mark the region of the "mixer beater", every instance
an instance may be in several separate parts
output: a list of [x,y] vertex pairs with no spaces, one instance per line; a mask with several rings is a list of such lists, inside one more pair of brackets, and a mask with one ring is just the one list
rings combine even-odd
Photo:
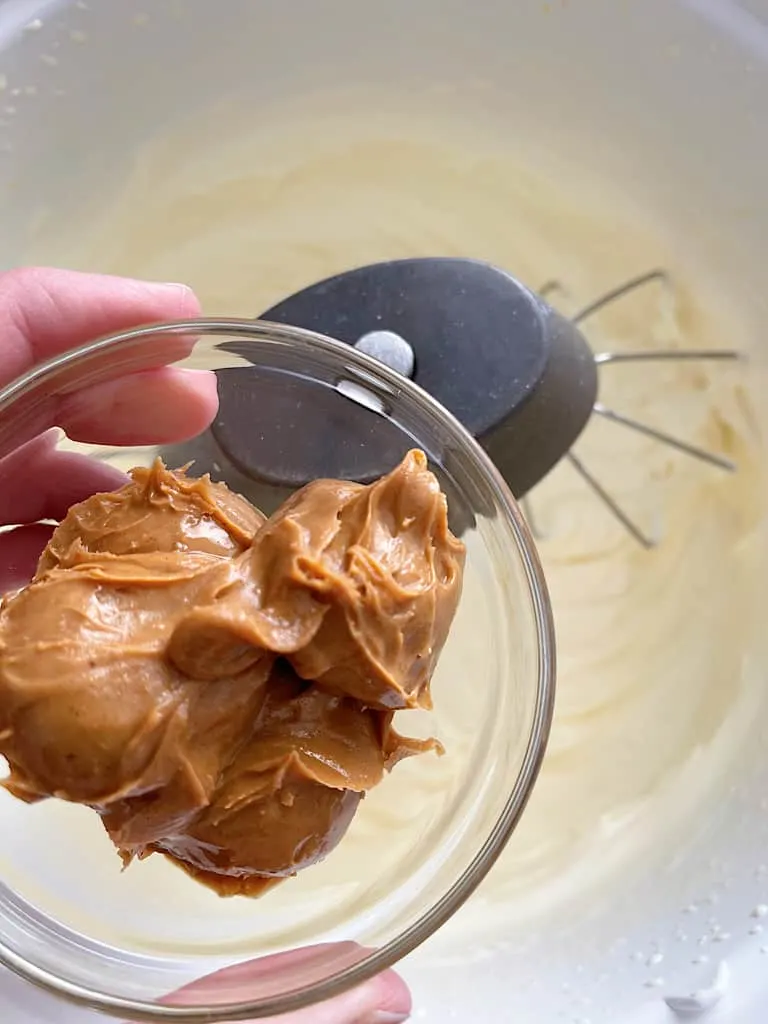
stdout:
[[[439,257],[387,261],[353,269],[303,289],[264,312],[258,319],[312,330],[347,343],[410,378],[457,417],[482,444],[516,496],[535,537],[544,539],[528,494],[559,462],[565,461],[628,534],[646,550],[656,543],[573,448],[592,418],[598,417],[724,472],[734,472],[734,461],[609,406],[599,398],[601,373],[630,365],[735,361],[741,357],[736,350],[664,347],[594,352],[580,329],[591,317],[655,282],[668,290],[672,282],[665,270],[652,270],[617,286],[568,317],[557,311],[549,300],[558,293],[567,294],[558,281],[547,281],[536,294],[504,270],[478,260]],[[321,476],[370,482],[390,470],[404,455],[404,425],[391,421],[396,400],[343,377],[319,380],[316,373],[283,375],[277,388],[274,369],[253,364],[249,348],[232,339],[222,345],[245,364],[217,370],[220,407],[212,428],[196,440],[161,451],[167,464],[195,463],[196,471],[218,477],[223,464],[241,492],[268,513],[297,488]],[[129,453],[114,453],[123,463]],[[339,391],[350,401],[339,403]],[[456,522],[457,533],[468,525]]]
[[[741,353],[731,349],[670,349],[647,349],[597,352],[594,356],[596,366],[622,366],[633,363],[676,362],[732,362],[741,358]],[[593,406],[593,413],[609,421],[640,433],[679,452],[727,472],[734,472],[737,467],[734,461],[722,455],[709,451],[617,411],[596,400]],[[654,547],[656,541],[643,531],[616,499],[605,488],[574,451],[570,450],[563,456],[613,516],[637,542],[647,549]],[[570,319],[574,325],[580,326],[591,317],[647,285],[658,282],[668,287],[672,284],[666,271],[656,269],[633,278],[610,290],[575,313]],[[542,539],[530,500],[523,496],[521,504],[532,532],[537,539]],[[539,294],[544,300],[563,290],[559,281],[550,280],[539,289]]]

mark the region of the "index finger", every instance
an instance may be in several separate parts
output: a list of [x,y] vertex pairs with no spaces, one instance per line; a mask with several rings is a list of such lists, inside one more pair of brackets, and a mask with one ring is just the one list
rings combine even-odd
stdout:
[[[23,398],[0,415],[0,458],[54,425],[64,428],[71,438],[85,442],[135,445],[177,442],[196,435],[210,424],[217,409],[216,380],[211,373],[167,367],[189,353],[194,341],[182,335],[166,335],[143,346],[139,358],[121,364],[117,355],[100,357],[99,374],[90,376],[85,369],[72,370],[65,388],[59,378],[50,387]],[[195,295],[186,286],[156,284],[108,276],[45,268],[25,268],[0,275],[0,385],[18,377],[36,364],[99,337],[139,325],[200,316],[200,308]]]
[[200,305],[193,292],[184,285],[144,282],[125,278],[44,267],[26,267],[0,274],[0,386],[8,383],[28,370],[34,365],[98,337],[139,325],[169,320],[193,318],[200,315]]

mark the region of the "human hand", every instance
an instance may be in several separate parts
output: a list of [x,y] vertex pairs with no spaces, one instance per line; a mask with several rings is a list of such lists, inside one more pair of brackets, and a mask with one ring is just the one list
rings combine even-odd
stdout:
[[[201,313],[193,292],[181,285],[158,285],[110,277],[43,268],[28,268],[0,274],[0,387],[41,361],[103,335],[143,323],[193,317]],[[119,445],[177,442],[196,435],[210,423],[217,409],[216,381],[211,373],[160,367],[82,389],[62,399],[51,413],[56,421],[41,423],[41,428],[59,426],[74,440]],[[44,431],[10,454],[0,452],[0,527],[14,526],[18,529],[0,533],[0,594],[28,580],[52,529],[39,523],[44,520],[60,520],[70,506],[99,490],[110,490],[125,482],[125,476],[112,468],[75,453],[56,450],[56,431]]]
[[[72,440],[128,446],[180,442],[206,429],[217,411],[216,378],[208,372],[159,367],[82,389],[62,399],[51,413],[52,421],[41,424],[41,433],[10,453],[0,452],[0,528],[13,527],[0,532],[0,594],[28,582],[53,528],[42,521],[60,521],[70,506],[95,492],[119,487],[126,478],[113,468],[77,454],[57,450],[55,427],[63,428]],[[201,311],[193,293],[182,285],[164,285],[44,268],[28,268],[0,274],[0,388],[43,360],[97,337],[140,324],[196,317]],[[393,971],[387,971],[356,989],[320,1005],[269,1020],[262,1024],[391,1024],[408,1019],[411,1002],[406,985]],[[298,950],[230,967],[191,984],[169,998],[176,1006],[215,1003],[225,989],[259,994],[266,978],[280,970],[300,971],[302,959],[311,951]]]
[[[193,983],[170,996],[167,1001],[176,1006],[215,1005],[227,992],[239,1000],[245,1000],[249,991],[264,996],[275,983],[288,975],[300,980],[303,961],[320,959],[326,951],[335,958],[353,962],[363,951],[352,943],[345,943],[300,949],[255,960],[227,968]],[[406,985],[395,972],[390,969],[360,986],[324,1003],[288,1014],[261,1020],[252,1024],[399,1024],[410,1017],[411,997]]]

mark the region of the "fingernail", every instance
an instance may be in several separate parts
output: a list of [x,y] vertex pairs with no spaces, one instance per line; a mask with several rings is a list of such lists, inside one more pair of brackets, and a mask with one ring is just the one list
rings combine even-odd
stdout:
[[176,291],[184,293],[192,292],[190,286],[179,282],[158,282],[154,285],[159,289],[171,291]]
[[379,1010],[364,1019],[360,1024],[400,1024],[410,1019],[410,1014],[393,1013],[393,1012]]
[[168,297],[174,296],[184,314],[190,317],[199,315],[200,309],[200,304],[192,288],[186,284],[174,282],[155,282],[152,286],[158,294]]

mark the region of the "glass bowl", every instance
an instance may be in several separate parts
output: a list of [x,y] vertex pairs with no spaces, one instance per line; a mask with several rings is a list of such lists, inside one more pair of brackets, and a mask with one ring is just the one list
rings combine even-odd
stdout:
[[[124,871],[94,812],[55,800],[29,807],[0,793],[0,962],[26,979],[66,998],[124,1018],[149,1021],[222,1021],[271,1016],[329,998],[392,965],[436,931],[472,893],[501,852],[525,807],[544,754],[553,709],[555,660],[551,609],[533,541],[512,496],[482,448],[447,411],[413,383],[343,343],[298,329],[249,320],[202,319],[141,327],[113,335],[53,358],[0,391],[0,457],[52,425],[67,395],[88,385],[169,363],[217,371],[220,409],[211,429],[182,445],[125,449],[59,442],[123,469],[149,463],[160,452],[171,469],[194,460],[191,472],[224,481],[268,513],[308,477],[329,476],[369,480],[393,468],[410,447],[424,449],[448,496],[451,524],[468,545],[465,583],[458,613],[433,681],[434,712],[399,712],[398,722],[409,735],[437,735],[447,749],[444,758],[428,755],[401,763],[364,802],[343,842],[327,859],[255,900],[219,898],[157,856]],[[231,975],[212,1005],[191,1007],[162,997],[193,979],[230,964],[299,947],[306,951],[258,980]]]

